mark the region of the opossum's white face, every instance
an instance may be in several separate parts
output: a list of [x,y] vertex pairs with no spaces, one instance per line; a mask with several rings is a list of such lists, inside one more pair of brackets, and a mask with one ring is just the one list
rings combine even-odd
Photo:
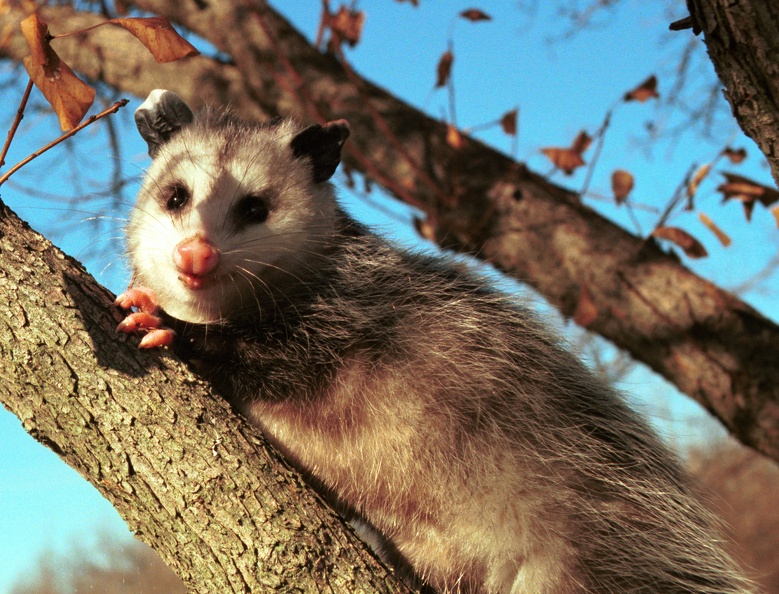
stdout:
[[168,314],[187,322],[210,324],[251,308],[261,310],[289,286],[305,282],[312,254],[316,254],[324,235],[332,233],[337,209],[330,183],[314,180],[311,159],[294,154],[291,143],[301,129],[289,121],[265,128],[245,126],[228,121],[220,126],[198,122],[182,128],[168,141],[152,148],[154,157],[128,225],[128,245],[135,275],[134,284],[155,290],[160,305]]

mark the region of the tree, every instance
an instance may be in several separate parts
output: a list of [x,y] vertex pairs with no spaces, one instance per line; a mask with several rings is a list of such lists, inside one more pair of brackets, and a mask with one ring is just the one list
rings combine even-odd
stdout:
[[[582,205],[575,195],[472,139],[457,147],[447,140],[448,129],[359,76],[335,55],[320,53],[263,2],[191,4],[141,0],[132,6],[166,17],[209,40],[232,60],[193,57],[179,67],[170,87],[191,104],[230,102],[243,117],[261,119],[292,110],[313,121],[345,117],[364,133],[349,145],[346,164],[425,212],[428,235],[442,245],[486,258],[507,273],[529,281],[566,314],[573,314],[585,286],[599,313],[588,326],[661,373],[716,414],[738,439],[775,458],[779,456],[776,357],[779,329],[752,308],[692,273],[649,241],[630,235]],[[285,575],[256,575],[250,570],[260,558],[283,553],[263,550],[255,543],[277,542],[258,532],[272,513],[298,504],[284,503],[275,488],[270,502],[252,504],[248,514],[224,513],[217,524],[197,513],[196,509],[228,510],[258,491],[255,473],[277,466],[279,460],[257,448],[262,439],[205,394],[194,391],[199,384],[171,359],[132,353],[132,347],[112,340],[111,297],[85,281],[82,273],[39,238],[24,233],[23,227],[6,209],[2,217],[2,307],[7,313],[2,331],[3,403],[23,419],[26,428],[73,464],[121,510],[131,527],[149,541],[195,590],[252,589],[262,579],[305,579],[285,568]],[[87,77],[142,97],[165,76],[154,62],[130,48],[131,39],[96,34],[58,47],[65,61]],[[349,586],[349,590],[385,588],[385,577],[371,578],[375,565],[363,551],[344,563],[348,536],[322,528],[333,518],[281,515],[280,530],[301,536],[299,557],[284,561],[312,571],[313,578],[366,579],[370,586]],[[47,21],[72,31],[99,22],[105,17],[60,6],[42,10]],[[693,22],[705,32],[711,49],[724,42],[717,3],[694,5]],[[16,61],[27,52],[22,40],[12,34],[2,52]],[[564,245],[549,245],[549,228],[564,223],[571,240]],[[288,484],[297,495],[306,491],[286,473],[262,485]],[[759,41],[755,25],[746,48],[776,45],[776,36]],[[25,280],[27,270],[46,271],[32,288]],[[11,9],[2,17],[12,23],[24,16],[20,9]],[[744,88],[743,78],[735,78],[734,89]],[[196,469],[190,477],[174,469]],[[766,92],[759,85],[752,91],[762,97]]]

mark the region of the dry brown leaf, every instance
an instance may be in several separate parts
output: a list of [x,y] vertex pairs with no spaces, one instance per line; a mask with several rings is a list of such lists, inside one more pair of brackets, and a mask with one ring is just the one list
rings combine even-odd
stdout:
[[46,75],[43,68],[33,63],[33,61],[29,56],[24,59],[24,65],[33,82],[41,91],[54,110],[58,117],[61,129],[67,131],[77,126],[93,103],[95,95],[95,90],[75,76],[71,69],[61,59],[50,77]]
[[[82,119],[94,101],[95,90],[75,76],[66,63],[61,60],[49,43],[51,37],[47,25],[37,14],[33,13],[20,24],[31,50],[31,55],[24,59],[25,68],[35,84],[42,92],[58,116],[61,128],[67,130],[74,128]],[[122,26],[133,34],[147,47],[158,62],[167,62],[198,53],[193,46],[181,38],[163,17],[152,18],[119,18],[107,22]]]
[[732,242],[731,238],[714,223],[707,215],[702,212],[700,212],[698,216],[700,221],[713,233],[724,247],[730,246]]
[[574,313],[574,321],[579,325],[586,328],[598,317],[598,309],[593,300],[587,285],[584,284],[581,286],[579,298]]
[[779,200],[779,192],[774,188],[768,187],[748,178],[730,173],[722,172],[726,179],[726,183],[719,186],[718,191],[722,191],[724,199],[735,198],[745,200],[758,200],[765,206],[769,206]]
[[502,116],[500,120],[500,124],[503,130],[507,135],[516,136],[517,130],[518,109],[513,109]]
[[411,6],[418,7],[419,5],[418,0],[396,0],[397,1],[403,3],[401,2],[409,1],[413,5]]
[[696,171],[692,178],[687,187],[687,196],[691,198],[696,194],[698,187],[701,182],[708,174],[711,170],[712,164],[709,163],[702,166]]
[[726,199],[734,198],[746,201],[753,201],[764,194],[764,188],[761,186],[743,182],[729,182],[718,187],[718,190],[721,191]]
[[653,237],[670,241],[682,248],[687,256],[693,258],[700,258],[705,257],[709,254],[700,242],[685,231],[677,227],[657,227],[652,233]]
[[31,53],[30,58],[34,64],[46,67],[52,59],[58,62],[59,58],[50,46],[48,40],[48,27],[45,21],[42,20],[37,13],[33,13],[20,23],[21,30],[30,48]]
[[567,175],[571,175],[576,168],[585,164],[581,154],[590,146],[592,139],[585,131],[581,131],[574,140],[573,145],[569,148],[549,147],[541,149],[541,152],[547,156],[552,161],[554,165],[560,169]]
[[771,208],[771,212],[776,220],[777,226],[779,229],[779,206],[778,206]]
[[726,147],[723,151],[723,155],[729,159],[733,164],[739,164],[744,161],[747,156],[747,152],[743,147],[738,149],[734,149],[731,147]]
[[430,241],[434,243],[436,239],[435,226],[430,219],[422,219],[415,217],[413,220],[414,225],[416,230],[421,237]]
[[478,9],[472,8],[474,9],[468,9],[461,12],[460,16],[472,22],[483,21],[488,21],[492,20],[491,16]]
[[440,88],[445,86],[449,79],[454,58],[453,54],[450,50],[446,50],[439,60],[436,71],[437,75],[435,88]]
[[747,221],[751,220],[751,216],[755,203],[759,202],[767,207],[779,201],[779,192],[774,188],[769,187],[742,176],[730,173],[722,172],[726,179],[726,183],[722,184],[716,189],[723,194],[723,201],[731,199],[736,199],[742,201]]
[[94,89],[76,77],[66,63],[60,60],[51,64],[58,63],[49,77],[42,66],[34,63],[33,59],[29,56],[24,59],[24,66],[34,83],[41,91],[54,110],[58,117],[61,129],[67,131],[77,126],[93,103],[95,95]]
[[586,151],[589,147],[592,141],[592,136],[591,138],[583,129],[577,136],[574,141],[571,150],[581,154]]
[[753,201],[748,201],[744,200],[742,204],[747,222],[751,222],[751,220],[755,202]]
[[198,55],[200,52],[178,34],[165,17],[151,17],[149,18],[119,18],[108,21],[124,28],[136,37],[150,52],[158,63],[165,63],[181,59],[189,56]]
[[570,149],[552,147],[541,149],[541,152],[547,156],[553,163],[557,167],[563,171],[567,175],[571,175],[576,168],[584,165],[585,163],[580,154]]
[[655,98],[659,97],[657,90],[657,79],[655,75],[652,75],[639,85],[625,94],[624,101],[633,101],[644,102],[651,98]]
[[408,175],[404,176],[400,179],[400,186],[410,192],[416,191],[418,189],[413,177]]
[[611,183],[616,203],[621,204],[626,201],[629,194],[632,190],[634,186],[634,177],[630,172],[623,170],[615,170],[612,174]]
[[78,125],[94,101],[95,93],[94,89],[76,77],[66,63],[62,61],[49,44],[48,28],[46,24],[37,14],[34,13],[21,22],[21,27],[31,49],[31,55],[24,58],[23,63],[32,81],[41,91],[56,113],[62,130],[67,131]]
[[330,27],[339,37],[343,41],[354,47],[359,42],[365,20],[365,12],[350,9],[342,5],[337,13],[328,19],[328,23]]
[[465,143],[464,139],[458,129],[453,124],[449,124],[447,129],[446,140],[448,145],[457,150],[461,148]]

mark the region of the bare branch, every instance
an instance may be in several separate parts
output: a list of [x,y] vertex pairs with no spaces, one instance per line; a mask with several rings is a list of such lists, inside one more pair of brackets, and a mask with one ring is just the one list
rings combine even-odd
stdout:
[[71,137],[83,129],[97,121],[117,111],[129,102],[126,98],[116,102],[104,111],[89,117],[89,118],[74,128],[66,132],[56,139],[30,155],[15,165],[0,178],[0,187],[8,180],[8,178],[22,167],[52,148]]
[[13,139],[20,123],[23,118],[25,109],[33,86],[33,81],[30,79],[27,84],[18,108],[13,122],[10,128],[0,156],[0,169],[5,163],[5,159]]

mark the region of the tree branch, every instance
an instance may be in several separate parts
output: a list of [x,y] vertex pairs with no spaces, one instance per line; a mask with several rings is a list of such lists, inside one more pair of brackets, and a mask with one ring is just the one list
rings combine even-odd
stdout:
[[7,155],[11,143],[24,116],[24,110],[33,87],[33,82],[31,78],[28,82],[19,105],[16,115],[7,135],[6,140],[0,152],[0,170],[5,164],[5,158]]
[[37,150],[21,161],[12,167],[4,174],[0,178],[0,186],[2,186],[14,173],[33,160],[59,144],[70,138],[83,129],[97,121],[117,111],[126,105],[129,101],[125,99],[118,101],[100,113],[91,116],[86,120],[77,126],[64,133],[54,140]]
[[76,469],[112,503],[139,538],[149,543],[195,593],[276,591],[406,593],[343,523],[268,446],[266,440],[172,356],[136,350],[135,340],[119,339],[114,330],[120,316],[108,291],[99,286],[77,262],[62,253],[28,227],[0,202],[0,378],[0,402],[21,419],[25,429]]

